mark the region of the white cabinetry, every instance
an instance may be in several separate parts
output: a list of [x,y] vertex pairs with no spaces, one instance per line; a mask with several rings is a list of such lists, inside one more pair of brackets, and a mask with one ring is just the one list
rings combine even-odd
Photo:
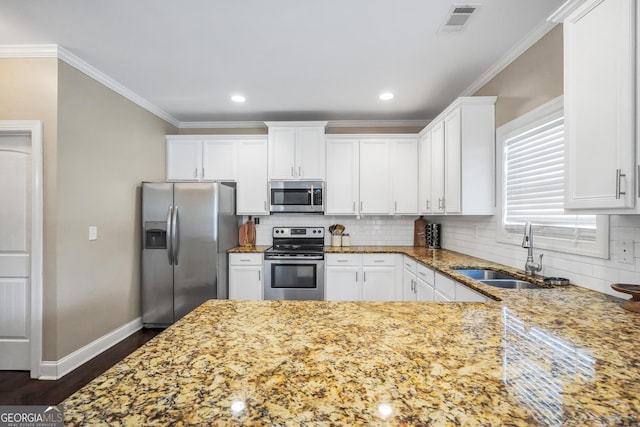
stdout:
[[416,138],[408,140],[394,140],[390,142],[392,167],[391,168],[393,202],[393,214],[416,214],[418,211],[418,143]]
[[389,214],[391,211],[391,165],[389,159],[389,144],[387,140],[383,139],[375,140],[361,140],[360,145],[360,214]]
[[396,297],[396,275],[395,254],[364,254],[362,262],[363,284],[362,300],[367,301],[394,301],[400,299]]
[[263,299],[263,258],[262,254],[250,253],[233,253],[229,255],[229,299],[236,300],[259,300]]
[[267,164],[267,138],[260,138],[258,139],[243,139],[238,141],[238,175],[236,197],[238,215],[269,215]]
[[269,149],[268,174],[270,180],[325,180],[325,129],[327,122],[266,122],[269,129]]
[[435,301],[475,302],[486,302],[490,300],[489,298],[454,280],[441,274],[436,272],[435,275]]
[[325,259],[326,266],[325,277],[325,299],[333,301],[396,301],[396,266],[394,254],[326,254]]
[[421,199],[419,204],[421,213],[440,213],[478,215],[486,215],[493,214],[495,209],[495,129],[494,106],[497,97],[462,97],[453,103],[420,133],[421,140],[420,173]]
[[357,215],[359,211],[359,144],[358,140],[341,139],[327,139],[326,146],[326,189],[325,214],[330,215]]
[[416,299],[418,301],[434,301],[434,297],[435,291],[434,287],[435,279],[435,271],[421,264],[417,264],[417,279],[415,287]]
[[569,209],[580,209],[598,213],[640,213],[640,206],[633,210],[638,191],[635,185],[637,178],[636,117],[637,6],[635,0],[583,0],[566,2],[552,17],[554,21],[563,23],[564,41],[564,89],[565,139],[567,147],[565,185],[565,207]]
[[325,259],[326,264],[325,277],[325,299],[329,301],[358,301],[362,299],[362,286],[361,281],[362,277],[361,268],[361,254],[326,254]]
[[456,281],[456,289],[455,287],[456,295],[456,302],[485,302],[489,301],[489,298],[478,292]]
[[183,136],[167,136],[166,154],[167,176],[167,181],[235,181],[237,177],[237,171],[238,155],[236,141],[227,137],[214,139],[191,135]]
[[403,256],[403,276],[402,297],[403,301],[416,301],[417,299],[416,282],[417,284],[417,262],[413,260],[407,256]]
[[166,136],[166,169],[167,181],[199,181],[202,177],[202,139],[187,139],[178,137]]

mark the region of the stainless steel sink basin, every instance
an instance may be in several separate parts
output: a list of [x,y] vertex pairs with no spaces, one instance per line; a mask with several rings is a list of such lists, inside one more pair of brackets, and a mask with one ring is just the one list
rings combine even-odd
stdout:
[[543,287],[514,277],[504,273],[492,270],[482,269],[458,269],[454,271],[491,286],[506,289],[543,289]]

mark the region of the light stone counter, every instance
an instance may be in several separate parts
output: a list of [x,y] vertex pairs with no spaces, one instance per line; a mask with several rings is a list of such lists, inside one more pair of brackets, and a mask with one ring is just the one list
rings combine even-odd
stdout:
[[[65,401],[65,425],[205,425],[362,426],[534,425],[567,426],[640,425],[640,353],[637,349],[640,315],[622,310],[619,299],[574,286],[536,290],[500,290],[454,274],[450,267],[489,266],[511,272],[515,270],[450,251],[391,247],[379,251],[404,253],[502,301],[483,303],[232,301],[208,301]],[[357,247],[340,249],[357,252]]]

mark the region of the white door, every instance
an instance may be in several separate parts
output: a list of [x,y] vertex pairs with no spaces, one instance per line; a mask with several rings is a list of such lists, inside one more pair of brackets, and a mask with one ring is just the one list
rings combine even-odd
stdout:
[[393,169],[393,187],[394,201],[393,214],[416,214],[418,211],[418,151],[417,140],[405,140],[392,141],[391,150]]
[[21,370],[30,370],[30,278],[31,262],[30,258],[31,248],[31,185],[31,135],[13,135],[0,133],[0,207],[0,369]]
[[389,142],[386,140],[369,140],[360,142],[360,214],[387,214],[391,213],[390,203],[391,195],[390,163],[389,154]]
[[167,181],[199,181],[202,177],[202,140],[197,140],[188,139],[184,140],[167,140],[166,150],[167,172]]
[[359,284],[359,277],[360,275],[358,266],[342,267],[335,267],[329,266],[326,268],[325,291],[325,300],[330,301],[357,301],[361,300],[361,292]]
[[267,165],[267,140],[266,139],[246,140],[239,140],[238,153],[239,161],[237,175],[238,173],[236,200],[238,215],[269,215]]
[[363,283],[362,300],[367,301],[395,301],[395,289],[394,285],[395,281],[395,267],[363,267]]
[[301,127],[296,129],[296,148],[295,152],[296,162],[296,169],[295,174],[299,180],[325,180],[325,136],[323,127]]
[[359,205],[359,197],[358,190],[359,180],[358,141],[342,140],[328,140],[326,147],[326,155],[327,159],[326,170],[326,182],[325,213],[330,215],[341,214],[354,215],[358,213]]

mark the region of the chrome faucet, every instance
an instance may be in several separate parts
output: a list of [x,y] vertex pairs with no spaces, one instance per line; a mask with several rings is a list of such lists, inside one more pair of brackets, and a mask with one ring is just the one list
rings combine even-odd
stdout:
[[533,234],[532,225],[530,222],[526,222],[524,229],[524,235],[522,245],[522,247],[528,249],[528,253],[525,265],[525,269],[526,273],[535,276],[536,272],[542,271],[542,262],[543,254],[539,254],[539,263],[534,262],[533,253]]

